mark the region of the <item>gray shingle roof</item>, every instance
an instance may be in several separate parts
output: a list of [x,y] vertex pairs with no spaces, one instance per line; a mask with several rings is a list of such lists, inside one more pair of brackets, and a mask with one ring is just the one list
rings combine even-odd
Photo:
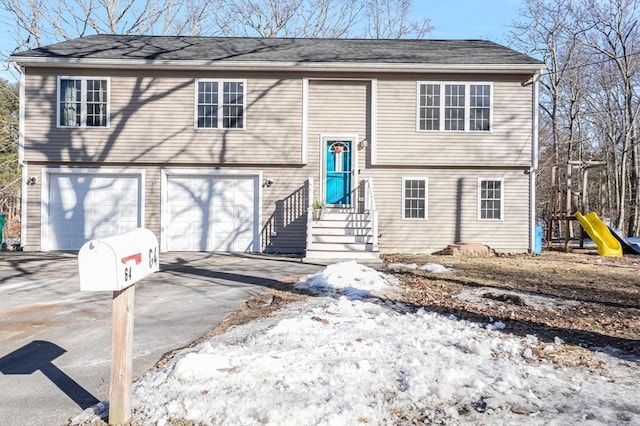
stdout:
[[457,65],[472,64],[538,65],[542,62],[513,50],[490,41],[478,40],[405,40],[349,39],[260,38],[238,38],[118,35],[92,35],[14,54],[11,59],[19,62],[27,58],[71,60],[95,59],[104,60],[181,61],[205,61],[230,63],[251,62],[274,62],[318,64],[330,63],[429,64]]

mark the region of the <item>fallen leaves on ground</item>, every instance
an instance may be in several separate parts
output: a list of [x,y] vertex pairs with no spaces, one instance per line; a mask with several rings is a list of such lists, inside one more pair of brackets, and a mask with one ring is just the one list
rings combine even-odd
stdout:
[[[402,301],[462,319],[481,322],[503,321],[507,326],[505,331],[519,335],[535,335],[540,341],[538,355],[562,365],[588,365],[593,362],[589,348],[605,348],[640,355],[640,257],[604,258],[596,255],[546,252],[539,256],[526,255],[483,257],[462,257],[415,255],[388,255],[383,257],[386,263],[416,264],[438,263],[452,269],[452,273],[436,274],[418,269],[403,269],[393,272],[403,283]],[[481,295],[471,301],[461,295],[476,293]],[[530,297],[549,302],[545,305],[530,302]]]

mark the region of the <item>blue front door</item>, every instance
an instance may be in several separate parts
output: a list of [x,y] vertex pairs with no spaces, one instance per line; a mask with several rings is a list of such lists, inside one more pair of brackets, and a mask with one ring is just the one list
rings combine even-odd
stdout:
[[351,141],[346,140],[327,140],[325,147],[325,156],[326,160],[325,165],[325,202],[329,205],[343,205],[347,206],[351,204],[350,195],[351,197],[352,159]]

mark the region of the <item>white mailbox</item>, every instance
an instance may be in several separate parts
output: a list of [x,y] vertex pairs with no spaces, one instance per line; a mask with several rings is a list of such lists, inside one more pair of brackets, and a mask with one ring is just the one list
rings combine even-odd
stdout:
[[159,249],[157,237],[150,230],[143,228],[138,228],[130,232],[102,239],[91,240],[83,245],[78,254],[79,275],[81,291],[121,291],[148,275],[159,270]]

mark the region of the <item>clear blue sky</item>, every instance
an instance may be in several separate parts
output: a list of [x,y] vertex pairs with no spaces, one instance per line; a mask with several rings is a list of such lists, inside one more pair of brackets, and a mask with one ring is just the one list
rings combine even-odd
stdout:
[[522,4],[522,0],[414,0],[414,8],[417,13],[430,19],[436,29],[427,37],[439,39],[486,39],[503,44],[508,44],[507,33],[511,24],[517,17],[519,9]]
[[[427,38],[442,39],[487,39],[503,44],[508,44],[507,36],[508,28],[517,15],[523,0],[414,0],[414,12],[419,16],[429,18],[436,29]],[[12,26],[8,25],[7,17],[0,11],[0,54],[2,58],[13,51],[13,34],[9,31]],[[17,76],[15,72],[10,74],[5,69],[6,63],[3,62],[0,71],[0,77],[9,80],[14,80]]]

